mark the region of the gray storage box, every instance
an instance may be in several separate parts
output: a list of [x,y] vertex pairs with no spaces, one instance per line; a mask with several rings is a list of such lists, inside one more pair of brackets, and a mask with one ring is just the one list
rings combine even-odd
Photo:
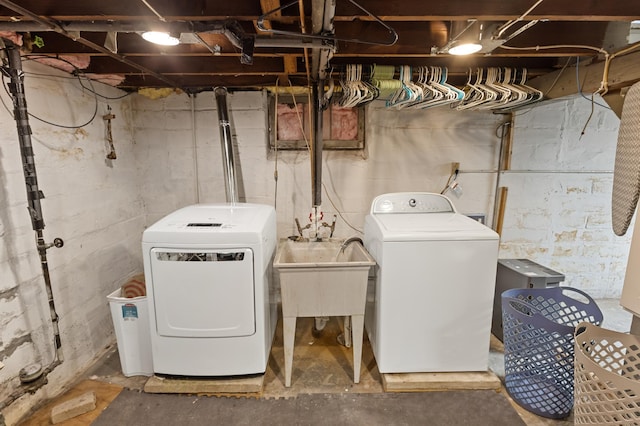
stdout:
[[527,259],[499,259],[497,266],[496,283],[493,310],[492,329],[492,333],[502,341],[503,339],[502,312],[501,296],[504,291],[517,288],[542,288],[558,286],[560,282],[565,280],[564,275],[549,268],[545,267]]

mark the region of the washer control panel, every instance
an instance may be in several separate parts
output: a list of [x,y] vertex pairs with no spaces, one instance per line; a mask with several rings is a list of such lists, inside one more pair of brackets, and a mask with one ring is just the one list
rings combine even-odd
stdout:
[[434,193],[391,193],[381,195],[375,198],[370,209],[372,214],[398,213],[431,213],[454,212],[456,211],[449,199],[442,195]]

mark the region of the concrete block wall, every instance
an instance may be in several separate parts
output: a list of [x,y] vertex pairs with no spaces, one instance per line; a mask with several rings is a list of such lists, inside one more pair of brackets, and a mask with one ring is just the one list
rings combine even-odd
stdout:
[[[49,375],[48,384],[33,395],[24,396],[2,412],[5,422],[12,424],[39,401],[55,396],[114,342],[114,333],[106,296],[142,269],[140,238],[144,225],[144,210],[139,188],[141,175],[140,160],[134,156],[130,99],[110,100],[95,96],[67,74],[30,62],[25,62],[25,89],[29,112],[45,120],[67,126],[83,124],[96,115],[89,125],[78,129],[59,128],[30,118],[39,186],[46,197],[41,201],[45,223],[44,236],[48,243],[58,236],[64,240],[64,248],[48,250],[48,262],[56,307],[58,312],[64,362]],[[19,386],[19,369],[35,362],[47,367],[53,360],[54,348],[49,309],[41,267],[29,216],[16,125],[10,112],[0,107],[0,231],[3,243],[0,247],[0,360],[5,366],[0,371],[0,402]],[[107,105],[111,106],[113,115],[112,130],[117,160],[107,160],[106,123],[102,116],[107,114]],[[124,92],[93,82],[94,89],[104,97],[121,97]],[[10,109],[13,103],[4,92],[0,96]]]
[[[446,182],[453,162],[460,162],[461,172],[458,180],[464,192],[460,198],[448,194],[460,212],[470,214],[485,214],[488,226],[492,226],[496,185],[509,188],[501,244],[500,258],[528,258],[566,274],[566,284],[586,290],[594,297],[620,297],[630,237],[616,237],[611,230],[610,214],[612,174],[619,121],[613,113],[598,106],[583,132],[591,111],[591,104],[580,97],[542,103],[516,113],[511,170],[497,173],[500,142],[497,129],[507,117],[486,112],[459,112],[446,107],[418,111],[388,109],[379,100],[366,107],[366,149],[362,152],[326,151],[323,155],[323,221],[331,222],[333,215],[339,214],[334,237],[345,237],[359,234],[373,197],[386,192],[418,191],[441,192]],[[160,163],[146,165],[143,197],[147,206],[148,224],[179,207],[196,201],[193,179],[197,180],[201,202],[225,202],[224,183],[215,100],[212,92],[197,95],[193,106],[187,96],[177,96],[158,102],[139,98],[135,99],[137,148]],[[273,175],[277,164],[279,178],[277,188],[278,236],[283,237],[297,234],[295,218],[305,227],[311,208],[311,190],[309,156],[306,152],[280,151],[277,157],[266,149],[266,140],[271,124],[266,117],[266,94],[258,92],[239,92],[228,95],[233,137],[237,147],[247,201],[273,205],[276,187]],[[144,129],[164,127],[168,130],[184,129],[173,134],[170,145],[159,143],[164,139]],[[195,111],[196,141],[192,139],[190,112],[192,106]],[[182,170],[184,181],[168,178],[173,170]],[[181,117],[175,125],[162,114]],[[197,179],[194,171],[194,146],[198,163]]]
[[[619,119],[609,110],[596,105],[592,117],[590,101],[577,96],[572,98],[541,104],[516,116],[511,169],[500,176],[500,185],[509,188],[501,246],[501,258],[529,258],[566,275],[565,284],[582,289],[597,298],[620,298],[632,231],[620,238],[613,233],[611,222],[611,195]],[[603,100],[598,97],[597,102],[603,105]]]
[[[503,119],[497,115],[473,112],[457,113],[441,108],[426,111],[388,110],[381,101],[368,106],[366,128],[367,147],[364,152],[326,151],[323,155],[323,205],[324,220],[330,222],[337,209],[355,228],[361,229],[373,197],[386,192],[415,191],[440,192],[444,187],[451,169],[451,161],[458,161],[466,171],[459,178],[465,194],[461,199],[453,199],[461,212],[492,214],[493,196],[487,197],[495,185],[495,175],[483,171],[496,169],[499,144],[496,129]],[[185,96],[174,96],[158,101],[136,97],[133,101],[137,155],[148,160],[144,167],[143,197],[149,225],[175,209],[196,202],[225,202],[224,180],[217,113],[213,93],[200,93],[194,101]],[[278,233],[282,237],[296,234],[295,218],[299,219],[302,226],[307,225],[312,202],[309,154],[301,151],[280,151],[277,156],[268,150],[268,133],[272,125],[267,115],[267,95],[262,92],[238,92],[229,94],[228,101],[231,125],[246,202],[276,205],[278,216]],[[340,218],[337,223],[335,236],[345,237],[357,233]],[[191,108],[195,111],[195,142],[192,133]],[[273,175],[278,165],[277,200],[275,204],[276,183]],[[197,173],[193,172],[197,158]],[[195,192],[196,179],[199,197]]]
[[[374,197],[385,192],[416,191],[441,192],[454,162],[461,163],[462,197],[450,196],[460,212],[485,214],[491,225],[496,184],[509,187],[500,257],[526,257],[567,274],[567,284],[588,290],[594,297],[619,297],[630,238],[613,237],[609,221],[611,182],[618,123],[614,115],[598,108],[581,139],[580,134],[591,108],[588,102],[574,98],[539,105],[518,113],[514,138],[512,170],[497,175],[500,141],[496,131],[506,117],[484,112],[458,112],[446,107],[420,111],[386,109],[381,101],[367,105],[366,148],[363,152],[325,152],[323,166],[323,219],[328,222],[337,214],[336,238],[358,234]],[[59,236],[66,241],[64,249],[48,251],[66,362],[52,373],[49,384],[33,397],[23,398],[2,414],[9,421],[70,382],[115,340],[105,297],[131,275],[142,271],[140,241],[143,228],[178,208],[198,202],[225,202],[225,194],[218,121],[213,92],[202,93],[193,98],[177,94],[155,101],[136,95],[118,101],[99,99],[98,118],[81,130],[59,129],[32,120],[40,185],[47,197],[43,202],[47,241]],[[0,251],[0,360],[6,365],[0,372],[0,401],[16,387],[18,370],[35,360],[47,364],[52,355],[48,308],[29,219],[14,122],[8,113],[0,114],[1,135],[0,154],[0,233],[5,242]],[[307,152],[269,152],[267,138],[272,125],[267,113],[268,98],[264,92],[235,92],[228,97],[233,138],[239,161],[244,201],[277,206],[279,237],[297,234],[295,217],[306,226],[311,206],[310,158]],[[71,80],[27,78],[27,97],[31,112],[48,120],[68,124],[82,121],[93,112],[94,98]],[[101,118],[109,102],[116,116],[113,129],[118,160],[106,161],[105,124]],[[118,96],[121,92],[96,84],[100,92]],[[275,168],[278,172],[276,202]],[[52,73],[48,67],[39,72]]]

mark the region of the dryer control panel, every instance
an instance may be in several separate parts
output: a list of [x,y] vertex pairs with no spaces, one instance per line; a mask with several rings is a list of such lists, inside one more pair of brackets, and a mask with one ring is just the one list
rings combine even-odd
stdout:
[[372,214],[399,213],[446,213],[457,212],[449,199],[441,194],[431,193],[391,193],[381,195],[375,198],[370,209]]

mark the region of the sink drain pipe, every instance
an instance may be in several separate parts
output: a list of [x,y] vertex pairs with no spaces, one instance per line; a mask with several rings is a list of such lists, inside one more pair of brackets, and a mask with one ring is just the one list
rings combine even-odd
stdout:
[[7,40],[2,40],[5,44],[9,67],[2,67],[2,72],[10,78],[9,89],[13,102],[14,112],[14,119],[16,123],[27,194],[28,208],[32,223],[32,227],[36,234],[36,240],[49,306],[54,338],[55,352],[54,359],[50,365],[43,369],[38,363],[27,366],[20,371],[20,379],[24,386],[13,393],[4,401],[0,405],[0,410],[8,405],[26,393],[32,393],[47,382],[46,375],[61,363],[63,359],[58,322],[59,318],[56,311],[52,290],[46,251],[53,246],[62,247],[64,243],[60,238],[54,239],[53,243],[47,244],[44,239],[43,230],[45,226],[40,201],[44,196],[39,189],[33,150],[24,85],[24,74],[19,49],[14,44]]

